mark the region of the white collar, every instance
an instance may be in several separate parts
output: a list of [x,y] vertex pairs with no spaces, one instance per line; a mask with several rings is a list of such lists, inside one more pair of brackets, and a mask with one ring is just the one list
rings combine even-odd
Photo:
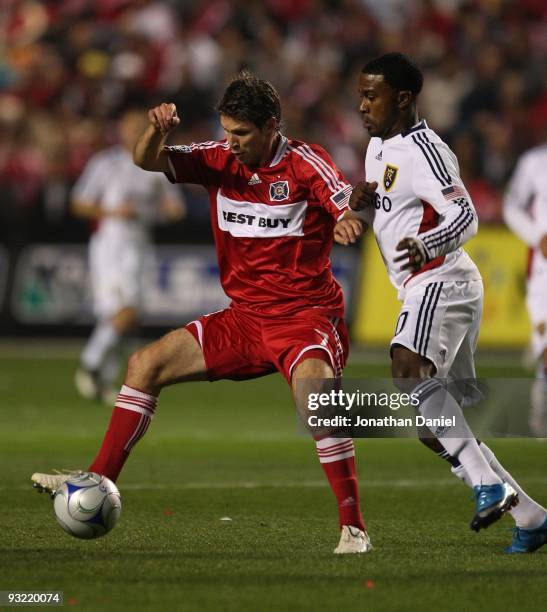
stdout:
[[285,154],[287,149],[288,141],[287,137],[280,133],[280,137],[276,152],[269,166],[272,167],[278,164],[281,160]]

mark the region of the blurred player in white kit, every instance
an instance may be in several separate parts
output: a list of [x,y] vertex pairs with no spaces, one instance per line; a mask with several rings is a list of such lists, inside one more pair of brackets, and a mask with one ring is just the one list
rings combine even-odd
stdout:
[[537,372],[531,395],[531,408],[529,419],[531,434],[541,438],[547,438],[547,175],[545,171],[547,164],[547,142],[524,153],[519,160],[508,188],[504,203],[504,219],[511,230],[529,246],[529,254],[527,276],[527,305],[532,327],[532,336],[531,340],[533,355],[537,362]]
[[114,386],[121,360],[121,349],[125,338],[133,332],[138,324],[144,262],[150,247],[149,229],[151,225],[159,221],[178,221],[184,216],[185,208],[181,194],[164,176],[143,171],[133,163],[132,151],[137,139],[146,126],[145,114],[137,109],[127,109],[119,121],[119,143],[100,152],[91,158],[74,187],[71,197],[73,215],[95,222],[96,227],[89,244],[89,268],[96,325],[82,352],[80,366],[75,375],[75,384],[80,394],[89,399],[97,399],[109,403],[115,395]]

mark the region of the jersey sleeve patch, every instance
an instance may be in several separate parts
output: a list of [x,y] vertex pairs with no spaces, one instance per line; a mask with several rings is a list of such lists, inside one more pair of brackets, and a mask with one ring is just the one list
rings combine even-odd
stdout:
[[332,195],[330,199],[336,207],[340,210],[342,210],[348,206],[350,197],[353,189],[351,185],[347,185]]
[[170,152],[191,153],[193,149],[191,146],[187,145],[172,145],[168,146],[164,146],[164,150]]
[[446,200],[448,201],[458,197],[467,197],[466,191],[462,188],[458,186],[451,186],[441,190],[441,192]]

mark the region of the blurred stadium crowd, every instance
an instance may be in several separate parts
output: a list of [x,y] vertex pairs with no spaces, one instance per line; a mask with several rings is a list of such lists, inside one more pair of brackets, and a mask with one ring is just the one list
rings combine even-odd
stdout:
[[[282,98],[286,134],[324,145],[352,182],[362,178],[365,137],[357,111],[356,75],[365,61],[380,53],[399,49],[413,56],[423,68],[426,76],[420,112],[454,149],[482,222],[501,221],[501,194],[519,153],[545,138],[547,122],[547,73],[544,66],[547,47],[547,3],[543,0],[263,0],[189,0],[177,1],[133,0],[1,0],[0,11],[0,241],[15,246],[38,240],[73,242],[87,238],[87,227],[69,217],[68,192],[92,153],[116,140],[115,121],[121,110],[133,105],[145,109],[160,101],[175,101],[183,123],[175,138],[178,143],[221,137],[213,106],[229,78],[246,66],[274,83]],[[208,235],[206,200],[188,189],[189,216],[170,238],[200,240]]]

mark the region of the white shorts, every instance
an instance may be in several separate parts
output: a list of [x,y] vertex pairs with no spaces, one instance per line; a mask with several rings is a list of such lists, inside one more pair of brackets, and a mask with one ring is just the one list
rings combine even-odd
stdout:
[[90,274],[93,298],[94,314],[99,318],[111,317],[124,308],[129,307],[139,308],[141,299],[143,268],[146,246],[142,244],[129,244],[122,241],[105,240],[100,237],[96,240],[92,237],[89,250],[89,256]]
[[538,276],[530,279],[528,283],[526,301],[532,328],[532,336],[531,340],[534,357],[539,359],[547,348],[547,287],[545,283],[545,277]]
[[482,280],[474,281],[441,281],[421,284],[411,288],[407,293],[398,318],[394,336],[391,342],[391,349],[396,345],[400,345],[429,359],[436,367],[436,377],[454,380],[475,379],[474,354],[478,339],[483,303],[483,289]]

